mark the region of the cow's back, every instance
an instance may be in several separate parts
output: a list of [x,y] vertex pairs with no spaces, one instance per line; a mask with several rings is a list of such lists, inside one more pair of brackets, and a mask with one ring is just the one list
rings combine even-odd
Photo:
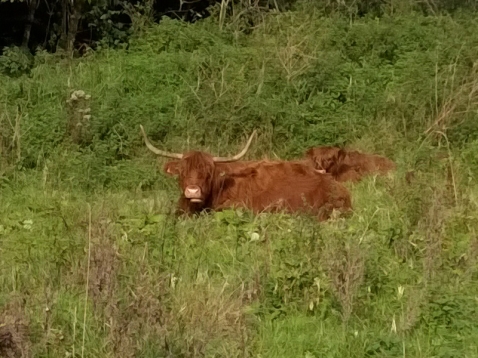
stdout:
[[355,151],[349,151],[344,159],[344,163],[355,170],[360,173],[365,174],[373,172],[386,172],[395,169],[396,166],[394,162],[387,158],[383,156],[372,154],[362,153]]
[[342,182],[358,182],[365,176],[375,173],[384,174],[395,169],[396,167],[395,163],[389,159],[385,157],[373,154],[361,153],[357,151],[347,151],[346,155],[344,156],[342,160],[337,160],[329,167],[328,172],[333,175],[336,180]]
[[220,192],[215,203],[215,209],[233,206],[246,207],[251,209],[255,212],[267,211],[271,212],[284,210],[289,212],[304,211],[312,211],[319,215],[319,219],[326,219],[334,208],[347,210],[351,208],[350,192],[343,185],[334,180],[330,174],[319,174],[312,167],[301,162],[265,162],[254,163],[249,169],[254,171],[254,175],[247,177],[240,177],[234,180],[234,183]]

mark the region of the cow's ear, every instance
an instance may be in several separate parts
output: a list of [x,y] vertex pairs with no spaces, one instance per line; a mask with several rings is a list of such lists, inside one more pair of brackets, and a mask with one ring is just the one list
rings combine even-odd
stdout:
[[314,157],[314,148],[311,148],[307,150],[305,154],[308,157]]
[[165,172],[166,173],[173,176],[179,174],[179,161],[172,161],[165,163],[165,164],[163,168]]
[[346,151],[347,150],[341,149],[340,148],[337,154],[337,162],[340,163],[344,161],[347,154]]

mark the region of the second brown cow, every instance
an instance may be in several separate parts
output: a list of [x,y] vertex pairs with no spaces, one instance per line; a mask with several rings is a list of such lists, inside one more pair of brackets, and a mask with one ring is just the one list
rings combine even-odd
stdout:
[[323,146],[309,149],[306,153],[306,157],[313,162],[315,169],[324,171],[331,174],[337,180],[342,182],[347,181],[357,182],[367,175],[374,174],[385,174],[397,168],[394,162],[387,158],[382,156],[371,154],[363,153],[356,151],[348,150],[330,146]]
[[351,200],[349,191],[329,174],[321,174],[311,166],[302,161],[291,162],[283,161],[238,161],[246,153],[251,143],[254,133],[250,137],[244,149],[237,155],[229,158],[215,157],[207,153],[199,151],[191,151],[183,154],[166,152],[156,148],[151,144],[141,125],[141,130],[147,147],[155,154],[176,159],[165,164],[164,168],[167,174],[178,176],[181,195],[179,202],[179,211],[188,214],[196,213],[206,209],[219,210],[228,208],[241,207],[250,209],[256,213],[265,211],[272,212],[280,211],[295,212],[307,212],[315,214],[320,221],[328,218],[333,210],[347,211],[351,209]]

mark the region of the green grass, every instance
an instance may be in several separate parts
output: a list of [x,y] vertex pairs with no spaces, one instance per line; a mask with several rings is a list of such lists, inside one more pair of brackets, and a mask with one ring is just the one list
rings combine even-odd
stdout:
[[[476,58],[478,47],[478,23],[473,15],[429,16],[410,14],[351,20],[337,15],[326,17],[308,8],[280,14],[268,14],[250,35],[240,34],[231,24],[220,31],[215,16],[192,25],[166,20],[134,37],[127,50],[103,50],[80,59],[67,60],[58,55],[38,54],[31,72],[15,78],[0,74],[0,340],[8,336],[17,356],[52,357],[338,357],[477,357],[478,240],[477,137],[478,81]],[[398,163],[397,172],[388,177],[372,177],[349,187],[353,197],[354,215],[320,224],[310,217],[280,214],[260,214],[232,210],[179,220],[172,215],[179,192],[175,181],[162,173],[163,158],[158,161],[145,149],[138,129],[141,123],[157,145],[175,152],[198,147],[222,156],[236,151],[255,127],[260,131],[247,158],[299,158],[309,146],[342,143],[357,149],[384,154]],[[92,98],[67,102],[74,90],[82,90]],[[0,342],[0,355],[9,353]],[[80,121],[84,132],[75,129]]]

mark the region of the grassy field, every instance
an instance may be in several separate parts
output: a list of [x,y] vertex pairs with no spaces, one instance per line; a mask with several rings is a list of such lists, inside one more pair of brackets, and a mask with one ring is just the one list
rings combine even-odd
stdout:
[[[305,5],[287,13],[268,13],[249,35],[235,22],[223,23],[217,15],[191,25],[169,20],[139,29],[126,49],[103,49],[76,60],[41,52],[28,72],[14,76],[0,75],[0,356],[13,357],[401,357],[478,357],[478,114],[478,22],[476,14],[424,16],[413,12],[352,20],[344,15],[325,15]],[[398,171],[391,177],[372,177],[349,187],[353,196],[354,215],[319,224],[311,217],[229,210],[185,219],[172,215],[180,192],[175,181],[160,170],[165,160],[153,157],[143,145],[138,126],[142,123],[156,146],[178,152],[195,147],[223,156],[237,151],[254,128],[260,132],[246,158],[297,158],[314,145],[337,144],[385,155],[397,162]],[[13,63],[2,61],[3,70]]]

